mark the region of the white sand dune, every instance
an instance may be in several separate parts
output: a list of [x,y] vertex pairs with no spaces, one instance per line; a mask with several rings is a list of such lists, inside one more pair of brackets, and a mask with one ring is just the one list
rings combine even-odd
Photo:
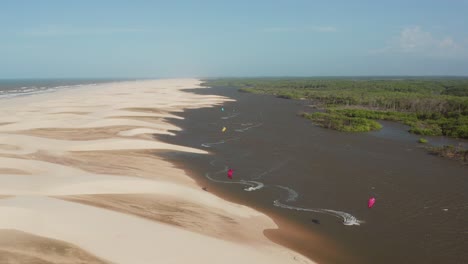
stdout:
[[181,229],[136,217],[88,206],[45,197],[24,196],[0,200],[0,225],[6,228],[22,230],[26,232],[61,240],[70,241],[88,251],[99,253],[98,256],[116,263],[249,263],[286,263],[294,257],[292,253],[272,248],[265,248],[261,250],[245,245],[225,241],[185,231]]
[[81,141],[59,140],[44,138],[37,140],[37,137],[21,135],[0,135],[0,144],[9,145],[13,145],[17,147],[17,149],[3,150],[5,154],[30,154],[42,150],[59,154],[61,153],[75,151],[101,151],[105,150],[109,151],[114,150],[133,150],[162,149],[204,154],[209,153],[203,150],[202,150],[180,146],[154,141],[135,139],[111,139],[93,140]]
[[[0,106],[0,198],[0,229],[17,230],[22,232],[2,231],[9,235],[21,234],[21,241],[29,240],[30,244],[63,241],[63,247],[77,246],[73,253],[100,264],[101,260],[116,263],[312,263],[299,254],[271,242],[262,234],[265,229],[277,228],[275,223],[265,215],[250,208],[231,203],[202,190],[180,169],[156,156],[157,151],[173,151],[197,154],[209,154],[204,150],[158,142],[150,134],[172,134],[181,129],[167,122],[171,118],[180,118],[175,113],[189,109],[219,105],[230,99],[218,96],[193,94],[182,89],[199,87],[200,80],[190,79],[165,80],[131,81],[82,86],[52,93],[2,100]],[[60,259],[74,262],[72,254],[60,257],[53,251],[55,261],[45,252],[30,254],[28,249],[21,250],[1,246],[0,259],[39,260],[45,263],[60,263]]]

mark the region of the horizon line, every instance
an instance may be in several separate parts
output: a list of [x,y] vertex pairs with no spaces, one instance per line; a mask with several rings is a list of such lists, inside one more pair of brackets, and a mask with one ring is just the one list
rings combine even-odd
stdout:
[[248,76],[236,75],[234,76],[198,76],[164,77],[155,77],[157,76],[149,77],[0,77],[0,80],[132,80],[165,79],[182,79],[186,78],[205,79],[216,79],[239,78],[357,78],[355,77],[364,78],[368,78],[387,77],[385,78],[396,77],[410,78],[421,77],[426,78],[431,77],[454,78],[468,78],[468,75],[266,75]]

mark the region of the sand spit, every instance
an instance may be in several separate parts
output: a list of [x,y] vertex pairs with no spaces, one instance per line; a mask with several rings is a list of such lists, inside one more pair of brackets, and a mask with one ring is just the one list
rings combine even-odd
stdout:
[[[224,97],[196,95],[182,90],[188,88],[200,88],[198,79],[174,79],[112,83],[84,86],[77,89],[64,90],[53,93],[3,100],[0,106],[0,199],[0,262],[5,263],[164,263],[312,263],[301,255],[273,243],[264,236],[263,231],[277,227],[270,218],[250,208],[228,202],[200,189],[184,172],[158,157],[158,153],[170,151],[200,154],[210,154],[204,150],[163,143],[153,139],[152,134],[171,134],[181,129],[169,123],[167,118],[181,118],[173,114],[188,109],[220,105],[229,99]],[[15,238],[11,244],[5,241],[9,238]]]

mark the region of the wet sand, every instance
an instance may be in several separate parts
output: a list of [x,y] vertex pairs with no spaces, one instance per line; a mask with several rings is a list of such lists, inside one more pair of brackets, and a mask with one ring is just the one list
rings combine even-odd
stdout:
[[[193,175],[197,182],[208,190],[234,202],[245,204],[268,214],[280,226],[280,230],[268,230],[264,233],[272,239],[297,250],[320,263],[468,263],[466,221],[468,217],[468,187],[467,168],[456,161],[448,160],[427,154],[418,143],[385,135],[386,131],[360,134],[349,134],[320,128],[297,116],[298,112],[309,110],[311,102],[280,99],[269,96],[240,93],[234,88],[219,88],[190,91],[202,94],[213,94],[227,96],[238,101],[224,104],[224,112],[219,108],[189,110],[180,115],[186,119],[173,119],[169,122],[183,128],[175,136],[157,135],[160,140],[189,147],[202,147],[210,152],[211,156],[179,153],[166,154],[166,159],[177,164]],[[357,218],[359,225],[345,226],[341,214],[335,214],[332,210],[347,213]],[[373,209],[367,209],[367,200],[371,195],[378,199]],[[226,168],[234,168],[234,178],[230,184],[225,174]],[[288,206],[292,209],[275,206],[275,200],[284,207]],[[225,133],[220,132],[223,125],[228,129]],[[261,189],[254,181],[266,185]],[[310,211],[293,210],[294,208],[309,209]]]

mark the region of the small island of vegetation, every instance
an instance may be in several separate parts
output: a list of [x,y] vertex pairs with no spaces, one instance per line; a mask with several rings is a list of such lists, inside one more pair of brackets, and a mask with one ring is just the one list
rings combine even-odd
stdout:
[[429,147],[427,148],[430,154],[437,155],[437,156],[444,157],[461,161],[462,162],[466,165],[468,164],[468,150],[460,146],[446,145],[445,146],[437,147]]
[[323,127],[345,132],[364,132],[368,131],[381,129],[382,127],[378,122],[364,118],[358,117],[351,117],[334,112],[327,113],[319,112],[315,112],[311,113],[303,113],[302,116],[311,120],[315,123]]

